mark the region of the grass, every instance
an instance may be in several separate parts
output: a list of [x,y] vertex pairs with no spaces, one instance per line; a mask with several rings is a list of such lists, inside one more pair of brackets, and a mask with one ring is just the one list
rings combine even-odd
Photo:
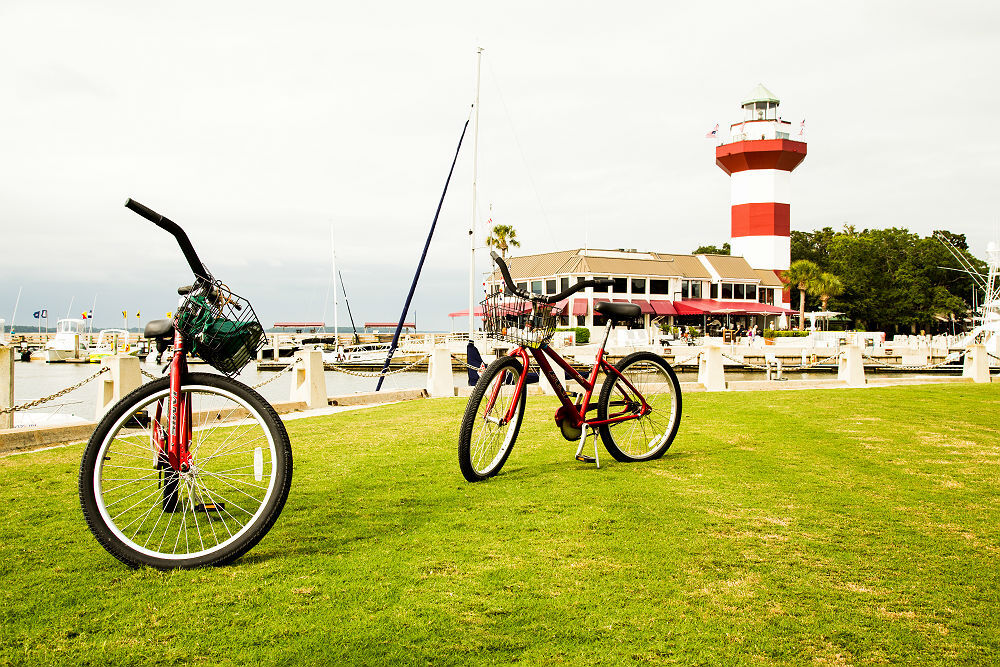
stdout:
[[460,399],[422,401],[288,422],[296,459],[292,495],[275,528],[251,553],[230,567],[193,571],[129,570],[105,553],[87,531],[75,496],[81,445],[0,459],[0,664],[500,664],[976,664],[1000,661],[1000,385],[923,385],[877,389],[687,395],[680,435],[663,460],[642,464],[618,464],[606,455],[601,471],[572,460],[574,446],[562,440],[552,424],[553,398],[532,397],[516,448],[499,478],[468,485],[458,472],[456,432],[465,401]]

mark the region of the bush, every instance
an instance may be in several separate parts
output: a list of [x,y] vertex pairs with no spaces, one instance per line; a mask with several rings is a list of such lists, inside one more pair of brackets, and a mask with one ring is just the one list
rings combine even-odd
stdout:
[[788,330],[781,330],[765,329],[762,335],[766,338],[787,337],[803,337],[807,336],[812,332],[808,331]]
[[556,331],[575,331],[575,340],[576,344],[587,344],[590,340],[590,330],[585,327],[575,327],[571,328],[560,328]]

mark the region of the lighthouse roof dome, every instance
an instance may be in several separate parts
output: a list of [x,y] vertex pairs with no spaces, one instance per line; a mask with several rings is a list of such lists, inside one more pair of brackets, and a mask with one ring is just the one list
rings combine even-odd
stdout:
[[762,84],[758,83],[756,87],[750,92],[742,104],[744,106],[753,104],[756,102],[771,102],[777,105],[781,102],[775,95]]

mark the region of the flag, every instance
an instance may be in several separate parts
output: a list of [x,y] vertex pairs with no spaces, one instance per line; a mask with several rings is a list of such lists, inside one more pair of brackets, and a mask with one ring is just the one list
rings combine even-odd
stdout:
[[40,316],[41,311],[36,311],[33,313],[33,317],[37,320]]
[[127,311],[122,310],[123,318],[127,319]]
[[141,312],[139,311],[137,311],[136,318],[139,319],[141,314]]
[[92,319],[93,317],[93,312],[91,309],[88,313],[88,318]]
[[41,317],[47,319],[48,315],[47,313],[47,309],[43,309],[41,312]]
[[705,135],[705,138],[713,138],[717,137],[719,128],[719,124],[717,123],[712,131],[711,131]]
[[168,319],[172,317],[172,311],[168,311],[166,314],[166,318],[168,318]]
[[82,319],[86,320],[87,318],[88,320],[88,314],[85,310],[82,314]]
[[805,123],[805,119],[803,119],[800,124],[800,127],[799,136],[802,136],[804,132]]

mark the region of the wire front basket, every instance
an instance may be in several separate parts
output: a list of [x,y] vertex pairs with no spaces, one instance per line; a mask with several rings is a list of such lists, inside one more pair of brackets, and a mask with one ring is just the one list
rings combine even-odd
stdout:
[[482,302],[484,329],[490,338],[530,348],[537,348],[548,342],[552,337],[555,330],[556,319],[552,305],[512,295],[506,295],[501,291],[489,296]]
[[221,282],[199,280],[178,310],[175,319],[175,325],[189,343],[189,351],[226,375],[233,376],[240,372],[266,343],[264,331],[249,302],[233,293]]

